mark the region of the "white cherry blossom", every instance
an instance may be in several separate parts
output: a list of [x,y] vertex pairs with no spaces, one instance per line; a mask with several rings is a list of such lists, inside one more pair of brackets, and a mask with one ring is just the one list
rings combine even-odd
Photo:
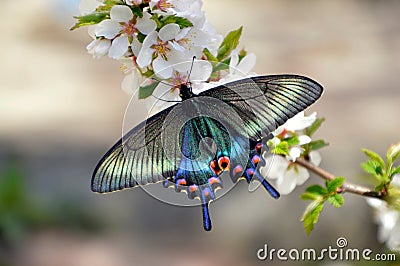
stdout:
[[[110,19],[104,20],[98,24],[95,30],[96,36],[100,36],[113,41],[108,54],[111,58],[118,59],[125,55],[131,45],[132,45],[132,51],[134,52],[138,49],[134,46],[138,43],[136,33],[140,32],[146,35],[155,30],[157,26],[154,20],[151,19],[151,15],[145,11],[142,18],[135,16],[132,11],[128,6],[120,5],[114,5],[110,12]],[[134,41],[130,44],[130,37]]]
[[[282,194],[289,194],[296,188],[294,187],[302,185],[307,181],[310,176],[309,172],[303,167],[295,164],[289,161],[284,157],[275,155],[271,155],[265,156],[264,152],[263,156],[265,160],[266,164],[259,169],[261,175],[275,182],[276,189]],[[315,165],[319,165],[321,161],[321,157],[318,152],[312,151],[309,155],[311,164],[312,163]]]
[[[180,31],[180,26],[174,23],[166,25],[159,30],[159,32],[155,31],[152,32],[147,35],[143,42],[143,45],[138,55],[137,61],[138,67],[143,68],[152,65],[155,74],[159,77],[163,79],[167,79],[172,77],[173,70],[172,66],[180,62],[185,61],[181,54],[182,50],[177,50],[171,46],[171,41],[174,40]],[[153,55],[155,58],[153,61]]]
[[[371,198],[367,198],[366,200],[369,205],[373,208],[375,212],[374,219],[378,226],[378,241],[385,244],[390,250],[400,251],[400,215],[399,211],[392,208],[384,201],[379,199]],[[392,178],[391,186],[395,186],[400,187],[400,175],[396,175]]]

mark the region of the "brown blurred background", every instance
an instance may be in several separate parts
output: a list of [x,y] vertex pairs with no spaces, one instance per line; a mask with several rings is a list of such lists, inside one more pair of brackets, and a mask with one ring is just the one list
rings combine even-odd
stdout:
[[[213,231],[203,232],[200,208],[175,207],[158,201],[139,189],[100,196],[89,191],[90,178],[95,165],[101,156],[120,135],[123,116],[129,97],[118,88],[123,77],[115,60],[107,59],[95,60],[84,50],[90,39],[84,28],[73,32],[68,30],[75,21],[70,17],[77,14],[77,0],[42,0],[20,1],[3,0],[0,11],[0,82],[0,265],[98,265],[256,265],[267,264],[256,259],[256,251],[266,243],[271,248],[326,248],[330,245],[334,247],[338,237],[346,237],[352,248],[370,248],[375,252],[384,251],[384,246],[378,243],[371,210],[362,197],[346,194],[344,208],[326,207],[315,230],[307,237],[299,220],[306,204],[298,199],[305,186],[275,202],[262,189],[250,194],[245,184],[240,184],[227,195],[212,204]],[[260,74],[291,73],[306,75],[320,82],[326,88],[323,97],[311,109],[327,119],[317,136],[326,139],[331,145],[323,150],[323,167],[337,175],[342,175],[357,183],[373,187],[358,166],[365,159],[359,148],[366,147],[383,154],[390,144],[400,141],[399,127],[400,79],[400,1],[390,0],[329,1],[281,0],[268,1],[204,0],[206,16],[222,35],[243,25],[244,30],[240,45],[257,55],[256,72]],[[306,183],[321,182],[318,178],[313,177]],[[138,111],[137,122],[144,118]]]

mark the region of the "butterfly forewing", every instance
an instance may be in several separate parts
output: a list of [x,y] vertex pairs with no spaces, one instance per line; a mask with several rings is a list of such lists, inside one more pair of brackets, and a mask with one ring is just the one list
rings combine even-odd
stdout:
[[323,90],[321,85],[310,79],[302,76],[294,75],[271,75],[269,76],[259,76],[236,81],[219,86],[203,92],[198,95],[203,96],[208,96],[216,98],[232,106],[245,123],[248,133],[252,139],[260,139],[263,134],[268,134],[284,123],[289,119],[315,102],[321,95]]

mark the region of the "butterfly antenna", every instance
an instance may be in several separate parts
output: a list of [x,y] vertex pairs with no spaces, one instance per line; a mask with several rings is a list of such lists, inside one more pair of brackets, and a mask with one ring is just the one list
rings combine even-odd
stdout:
[[182,101],[170,100],[165,100],[156,96],[152,95],[152,96],[158,100],[165,102],[174,103],[179,103]]
[[161,80],[154,77],[151,77],[151,79],[163,84],[168,86],[173,87],[173,85]]
[[[173,85],[158,79],[154,77],[150,78],[165,85],[172,87]],[[181,101],[175,101],[165,100],[156,96],[152,94],[152,96],[158,100],[165,102],[168,102],[177,103]],[[164,92],[162,96],[163,96],[167,93],[169,92]]]
[[192,91],[191,83],[190,80],[190,76],[192,72],[194,63],[194,61],[196,58],[196,56],[193,56],[191,65],[190,69],[188,73],[187,84],[189,84],[190,91]]

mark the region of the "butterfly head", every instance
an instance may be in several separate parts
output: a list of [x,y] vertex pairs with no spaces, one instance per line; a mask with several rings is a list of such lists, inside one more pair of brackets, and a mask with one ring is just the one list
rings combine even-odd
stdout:
[[193,97],[194,95],[191,88],[190,83],[186,83],[188,84],[181,84],[179,90],[179,95],[182,99],[183,101]]

